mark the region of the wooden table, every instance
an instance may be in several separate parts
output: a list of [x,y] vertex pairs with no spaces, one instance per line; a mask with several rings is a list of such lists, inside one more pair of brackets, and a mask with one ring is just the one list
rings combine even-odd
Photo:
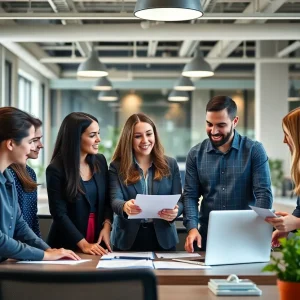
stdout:
[[[261,272],[262,269],[267,263],[256,263],[254,264],[242,264],[236,265],[214,266],[210,269],[196,270],[154,270],[158,280],[158,285],[206,285],[211,278],[226,278],[231,274],[235,274],[241,278],[247,278],[259,285],[276,285],[276,276],[272,273]],[[0,270],[9,268],[10,269],[14,268],[23,269],[49,270],[54,271],[66,270],[66,268],[76,271],[101,271],[95,268],[99,260],[99,257],[85,254],[78,254],[84,259],[91,259],[91,261],[81,264],[71,266],[61,265],[17,264],[11,261],[7,261],[0,264]]]

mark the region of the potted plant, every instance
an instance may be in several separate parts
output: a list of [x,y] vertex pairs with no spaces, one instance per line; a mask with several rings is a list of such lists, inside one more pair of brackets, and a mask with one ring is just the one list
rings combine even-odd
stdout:
[[283,161],[279,159],[269,159],[269,164],[271,176],[272,186],[273,190],[273,194],[276,194],[276,191],[279,191],[282,187],[284,175],[283,168]]
[[288,238],[283,238],[279,239],[281,246],[280,251],[271,257],[271,261],[268,265],[264,267],[263,271],[277,272],[277,283],[281,300],[291,300],[298,299],[300,292],[300,230],[298,230],[292,237]]

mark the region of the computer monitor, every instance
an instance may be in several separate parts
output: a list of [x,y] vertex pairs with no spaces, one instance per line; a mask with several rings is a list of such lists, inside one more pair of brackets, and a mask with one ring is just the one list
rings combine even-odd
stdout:
[[232,264],[247,263],[268,262],[270,259],[272,230],[272,226],[264,221],[264,219],[251,210],[229,210],[227,211],[211,211],[209,218],[205,262],[206,265],[219,265]]

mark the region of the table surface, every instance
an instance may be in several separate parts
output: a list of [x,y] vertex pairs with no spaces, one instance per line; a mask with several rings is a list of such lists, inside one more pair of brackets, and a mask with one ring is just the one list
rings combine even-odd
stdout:
[[268,286],[264,285],[262,286],[258,286],[262,291],[262,296],[216,296],[209,290],[207,286],[186,285],[182,286],[160,285],[162,286],[158,286],[158,300],[183,300],[181,299],[189,300],[248,300],[279,300],[279,295],[278,291],[277,286]]
[[[196,270],[154,270],[157,277],[158,283],[160,285],[206,285],[211,278],[226,278],[231,274],[236,274],[239,278],[243,279],[247,278],[259,285],[276,285],[276,275],[269,272],[261,272],[262,269],[267,263],[253,263],[251,264],[225,265],[221,266],[214,266],[210,269]],[[19,268],[19,270],[24,270],[63,271],[67,269],[70,270],[70,269],[78,271],[101,271],[101,269],[95,269],[100,257],[84,254],[79,254],[82,259],[91,259],[91,261],[76,265],[59,265],[37,264],[17,264],[13,261],[5,261],[0,264],[0,270]]]

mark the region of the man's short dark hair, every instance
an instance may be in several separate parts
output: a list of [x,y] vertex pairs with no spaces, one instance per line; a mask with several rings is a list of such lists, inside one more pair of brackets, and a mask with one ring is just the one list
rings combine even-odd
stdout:
[[236,104],[230,97],[226,96],[215,96],[208,102],[206,108],[206,112],[220,111],[226,109],[231,120],[232,120],[236,117],[237,111],[237,106]]

